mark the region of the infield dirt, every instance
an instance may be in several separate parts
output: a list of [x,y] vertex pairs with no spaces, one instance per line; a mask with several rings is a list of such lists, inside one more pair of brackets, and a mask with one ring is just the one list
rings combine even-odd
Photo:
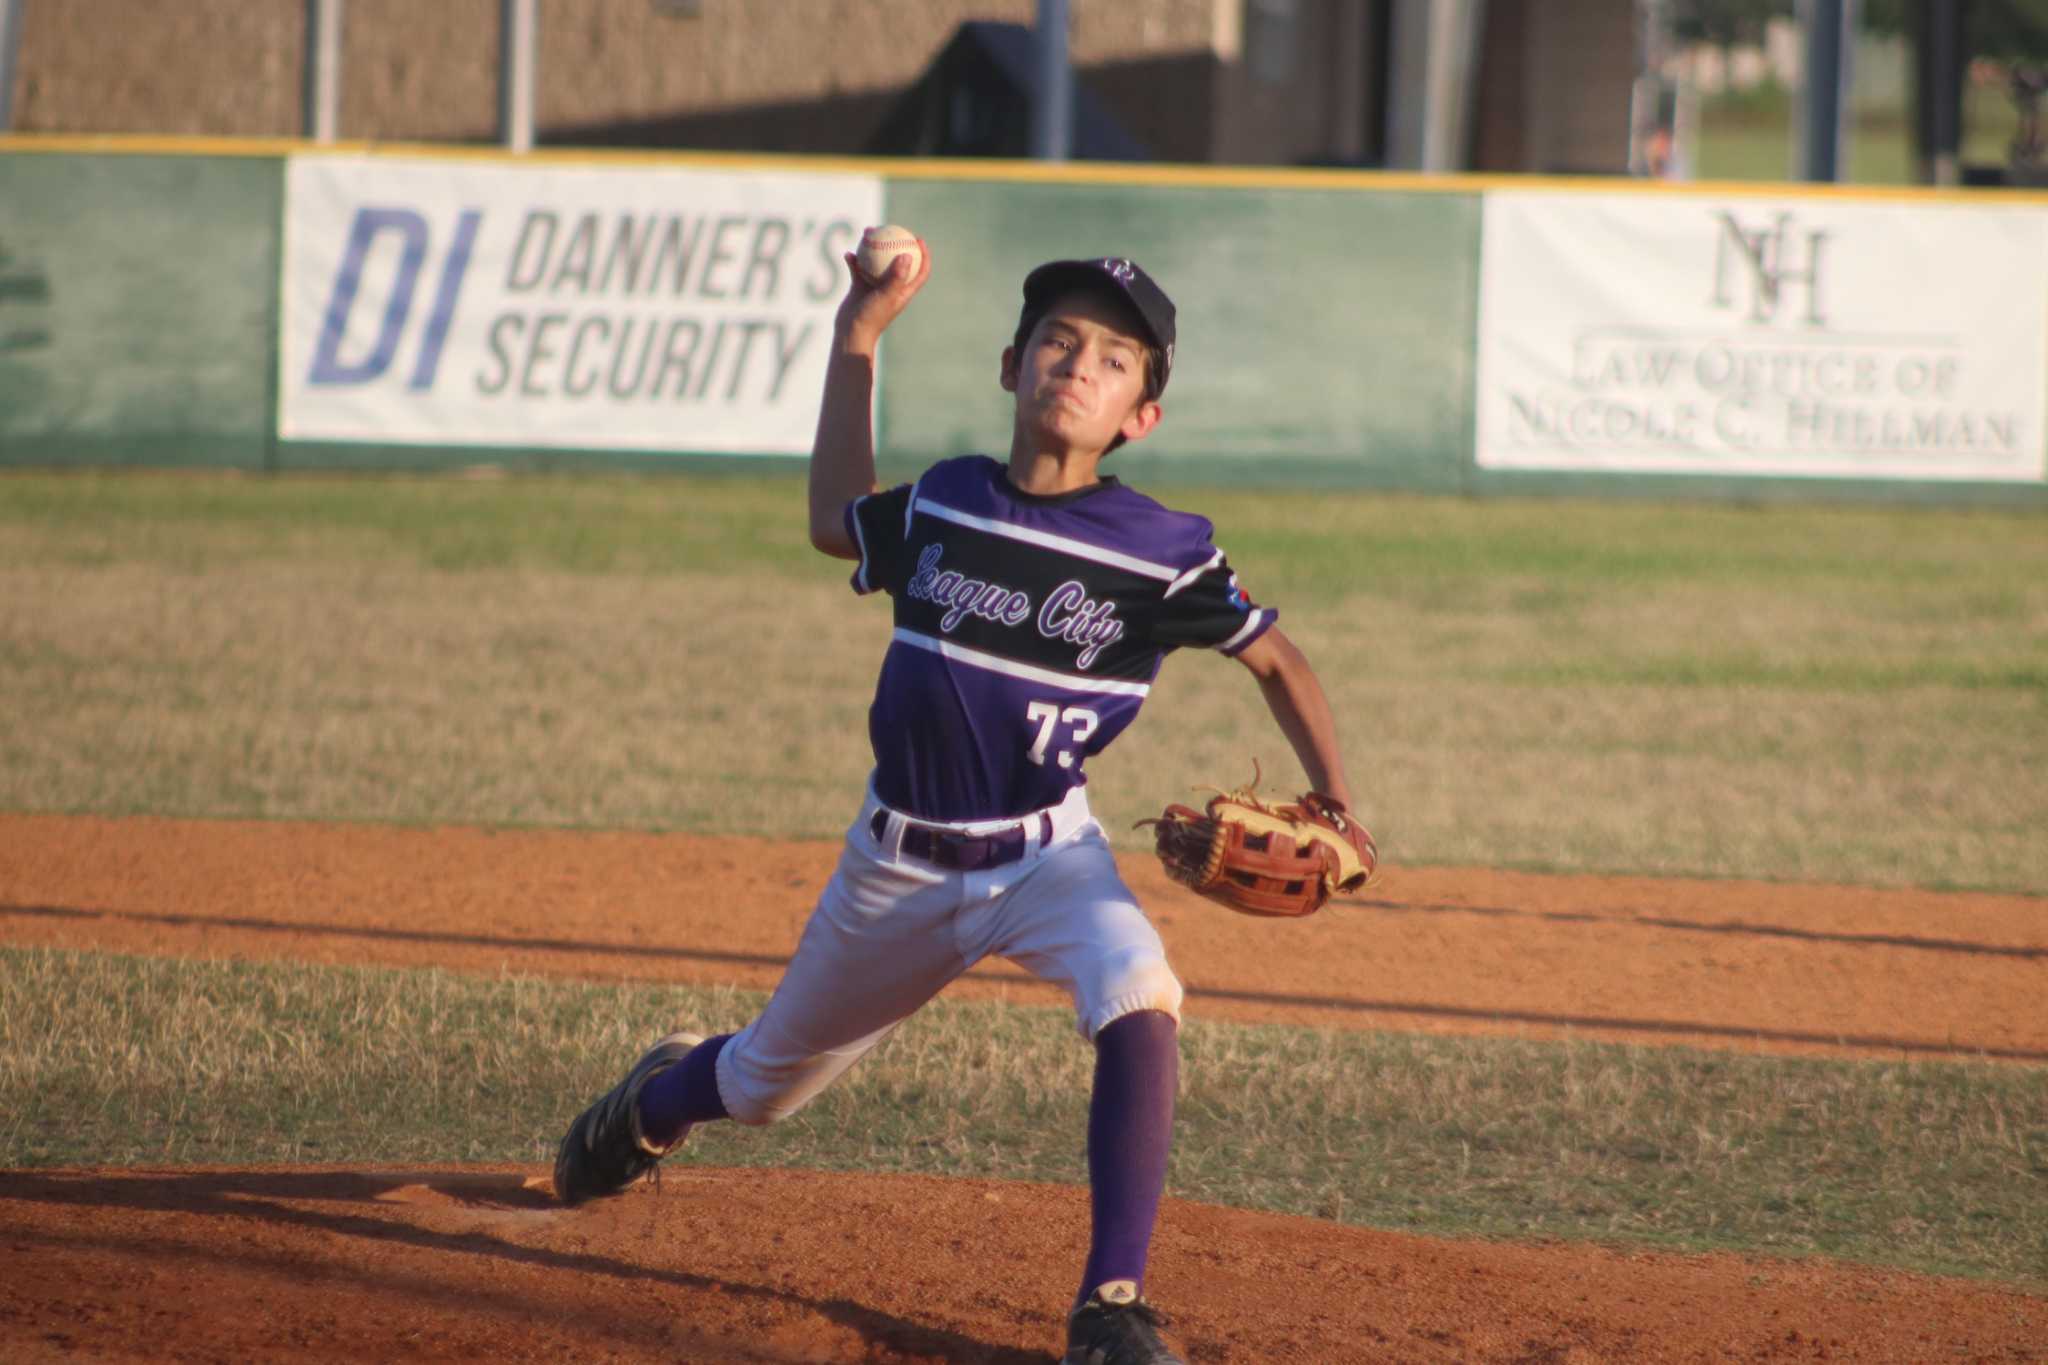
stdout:
[[[1085,1191],[1061,1186],[695,1167],[586,1210],[559,1209],[540,1167],[178,1169],[0,1173],[0,1357],[10,1360],[309,1359],[1019,1362],[1051,1359],[1087,1216]],[[1161,925],[1198,1016],[1333,1027],[1500,1033],[1832,1055],[2048,1059],[2048,915],[2034,898],[1750,883],[1577,878],[1396,866],[1360,901],[1304,922],[1240,921],[1166,883],[1150,860],[1126,859],[1124,872]],[[12,943],[179,956],[408,964],[606,979],[773,985],[836,848],[662,835],[0,815],[0,938]],[[1808,1261],[1636,1253],[1577,1245],[1453,1242],[1169,1200],[1150,1283],[1194,1361],[2048,1360],[2048,1298],[2016,1288]],[[974,972],[951,993],[1054,1005],[1051,991],[1001,965]]]

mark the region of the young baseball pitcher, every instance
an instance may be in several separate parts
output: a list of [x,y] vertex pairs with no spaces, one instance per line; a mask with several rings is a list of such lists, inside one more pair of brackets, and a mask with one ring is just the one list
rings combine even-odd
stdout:
[[1325,694],[1304,657],[1239,586],[1205,519],[1168,509],[1098,469],[1107,453],[1157,427],[1176,345],[1174,304],[1132,260],[1059,260],[1029,272],[1013,344],[1001,352],[1000,385],[1015,397],[1008,461],[973,455],[938,462],[912,483],[878,491],[871,432],[874,368],[880,337],[930,278],[928,247],[870,282],[855,265],[837,320],[809,479],[810,538],[819,551],[853,562],[852,590],[892,598],[894,627],[869,715],[874,766],[864,801],[785,974],[762,1013],[736,1035],[665,1037],[567,1130],[553,1174],[559,1197],[570,1204],[624,1190],[680,1144],[693,1124],[724,1118],[761,1125],[793,1115],[945,986],[991,953],[1066,989],[1096,1057],[1086,1137],[1093,1233],[1068,1321],[1066,1361],[1078,1365],[1178,1362],[1143,1291],[1149,1243],[1164,1184],[1177,1085],[1180,987],[1156,931],[1123,882],[1087,799],[1083,765],[1132,723],[1166,654],[1179,647],[1213,648],[1250,672],[1318,794],[1340,811],[1351,799]]

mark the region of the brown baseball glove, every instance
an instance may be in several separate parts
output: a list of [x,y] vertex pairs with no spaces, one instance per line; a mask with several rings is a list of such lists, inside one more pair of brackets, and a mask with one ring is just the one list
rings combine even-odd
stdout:
[[1162,816],[1137,823],[1154,827],[1157,853],[1170,877],[1237,913],[1268,917],[1299,917],[1315,913],[1336,893],[1359,890],[1371,880],[1377,865],[1377,847],[1369,832],[1336,800],[1313,790],[1287,805],[1272,806],[1256,797],[1257,767],[1252,784],[1241,791],[1218,791],[1201,812],[1181,804],[1168,805]]

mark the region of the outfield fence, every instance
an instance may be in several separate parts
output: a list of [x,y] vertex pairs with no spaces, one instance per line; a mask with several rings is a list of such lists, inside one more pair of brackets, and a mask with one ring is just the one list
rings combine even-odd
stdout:
[[875,420],[885,474],[1007,441],[1008,407],[995,378],[1027,269],[1054,256],[1133,256],[1180,304],[1180,342],[1162,428],[1115,458],[1131,474],[1184,481],[1487,495],[1533,493],[1884,500],[2042,506],[2048,493],[2048,195],[2014,191],[1890,190],[1210,168],[498,151],[196,140],[0,137],[0,466],[208,466],[271,471],[364,468],[796,468],[808,452],[845,251],[867,222],[905,222],[932,243],[934,278],[884,346]]

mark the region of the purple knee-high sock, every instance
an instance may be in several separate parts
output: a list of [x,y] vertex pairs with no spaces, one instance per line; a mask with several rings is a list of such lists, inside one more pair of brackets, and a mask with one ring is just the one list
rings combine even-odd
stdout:
[[1129,1279],[1142,1287],[1150,1241],[1166,1175],[1177,1086],[1178,1061],[1177,1024],[1173,1016],[1153,1009],[1125,1015],[1100,1031],[1088,1127],[1088,1163],[1091,1186],[1092,1238],[1080,1293],[1082,1300],[1106,1282]]
[[638,1101],[641,1132],[646,1139],[661,1146],[673,1142],[690,1124],[729,1117],[716,1085],[715,1063],[731,1034],[710,1037],[691,1050],[679,1063],[658,1073],[642,1088]]

